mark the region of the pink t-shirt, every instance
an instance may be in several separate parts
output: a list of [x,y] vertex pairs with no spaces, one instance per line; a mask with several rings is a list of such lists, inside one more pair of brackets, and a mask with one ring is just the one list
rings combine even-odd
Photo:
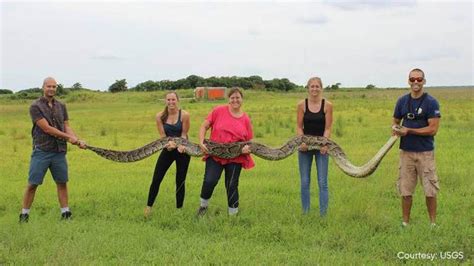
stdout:
[[[253,131],[250,119],[245,112],[240,118],[236,118],[231,115],[228,105],[221,105],[223,106],[218,106],[213,109],[206,119],[210,123],[211,131],[210,140],[219,143],[230,143],[234,142],[247,141],[253,139]],[[249,154],[243,154],[235,158],[229,159],[224,159],[212,156],[213,159],[223,165],[230,163],[240,163],[244,169],[248,169],[254,167],[255,164],[252,158]],[[203,160],[208,159],[206,155]]]

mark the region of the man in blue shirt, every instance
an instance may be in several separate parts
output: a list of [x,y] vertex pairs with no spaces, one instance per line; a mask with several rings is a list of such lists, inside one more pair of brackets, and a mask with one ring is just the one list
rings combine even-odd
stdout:
[[402,199],[401,203],[402,207],[403,219],[402,226],[407,226],[409,222],[413,194],[417,183],[417,177],[419,177],[423,187],[426,198],[426,203],[431,224],[435,226],[437,202],[436,201],[436,195],[439,189],[439,184],[435,169],[434,150],[434,139],[439,127],[439,122],[441,115],[438,101],[433,97],[423,91],[423,87],[426,82],[424,72],[420,69],[414,69],[409,72],[408,84],[410,85],[410,93],[400,97],[395,107],[393,118],[393,125],[398,125],[402,122],[402,127],[400,131],[393,130],[392,134],[401,136],[400,143],[400,163],[399,178],[397,184],[398,189]]

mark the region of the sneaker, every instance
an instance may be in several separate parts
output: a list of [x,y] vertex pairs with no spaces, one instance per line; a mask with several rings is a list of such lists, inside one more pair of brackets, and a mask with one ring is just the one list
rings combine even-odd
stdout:
[[199,207],[199,208],[197,212],[197,216],[200,217],[204,216],[207,211],[208,207],[204,207],[203,206]]
[[228,215],[230,216],[234,216],[238,215],[239,211],[239,209],[237,208],[228,208]]
[[408,227],[408,223],[404,222],[402,222],[401,225],[402,228],[407,228]]
[[431,223],[430,228],[431,230],[439,228],[439,226],[435,223]]
[[144,210],[144,217],[145,219],[150,217],[151,216],[152,208],[153,207],[147,206],[146,206]]
[[61,219],[64,220],[71,220],[72,218],[72,213],[69,211],[65,211],[67,212],[63,212],[61,215]]
[[20,214],[19,217],[19,221],[20,223],[24,223],[28,222],[29,218],[29,214],[27,213],[23,214]]

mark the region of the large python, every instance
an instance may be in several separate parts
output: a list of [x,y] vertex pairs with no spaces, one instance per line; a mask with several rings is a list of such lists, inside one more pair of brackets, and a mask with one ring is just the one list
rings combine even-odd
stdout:
[[[205,143],[210,155],[227,159],[234,158],[240,155],[243,147],[249,144],[251,153],[265,160],[280,160],[286,158],[295,152],[303,142],[308,146],[308,150],[318,150],[324,146],[328,146],[328,153],[334,160],[337,166],[346,174],[353,177],[360,178],[368,176],[374,172],[383,158],[395,143],[399,136],[392,136],[375,155],[372,159],[362,166],[356,166],[351,163],[342,149],[337,143],[325,137],[302,135],[291,139],[280,148],[271,148],[267,146],[253,141],[222,144],[206,140]],[[204,155],[199,146],[183,138],[177,138],[165,137],[152,142],[138,149],[127,151],[117,151],[86,145],[86,148],[109,160],[120,162],[134,162],[144,159],[165,148],[169,141],[173,141],[178,145],[183,145],[187,154],[191,156],[195,156],[199,157]]]

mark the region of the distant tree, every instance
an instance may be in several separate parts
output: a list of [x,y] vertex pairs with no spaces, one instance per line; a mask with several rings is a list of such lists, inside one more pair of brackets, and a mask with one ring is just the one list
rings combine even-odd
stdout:
[[265,80],[263,81],[265,88],[265,89],[269,90],[286,91],[292,90],[297,88],[297,85],[291,82],[287,79],[286,78],[280,79],[274,78],[276,79],[269,80]]
[[78,90],[83,89],[82,84],[78,82],[77,82],[73,84],[71,88],[71,90]]
[[28,93],[24,91],[20,91],[22,92],[17,92],[12,95],[9,96],[11,100],[12,99],[36,99],[42,95],[41,92],[34,92]]
[[252,88],[250,89],[259,90],[264,90],[265,88],[265,86],[263,82],[261,83],[252,83]]
[[235,77],[235,83],[237,84],[232,84],[232,87],[235,86],[243,88],[248,89],[252,88],[252,82],[249,78],[241,77],[243,78]]
[[41,88],[37,87],[33,88],[31,88],[23,90],[21,90],[17,92],[16,93],[16,94],[25,93],[41,93],[44,91]]
[[262,77],[261,77],[257,75],[254,75],[247,78],[251,81],[251,82],[255,84],[258,83],[263,84],[263,81]]
[[127,83],[126,79],[121,79],[123,80],[117,80],[111,85],[110,85],[108,90],[113,93],[127,91],[128,87],[127,88]]
[[296,84],[293,83],[288,80],[290,79],[284,78],[282,79],[281,80],[281,85],[283,90],[288,91],[296,88],[297,87]]
[[341,83],[338,83],[325,87],[326,90],[338,90],[340,87]]
[[148,81],[137,84],[136,86],[130,89],[130,90],[139,91],[154,91],[159,90],[161,89],[160,84],[159,82],[151,81],[153,80],[148,80]]
[[0,94],[13,94],[13,91],[6,89],[0,89]]
[[370,84],[366,86],[365,89],[376,89],[376,86],[372,84]]
[[174,86],[173,83],[173,81],[167,80],[161,80],[163,81],[159,81],[159,85],[162,90],[172,90]]
[[208,78],[207,77],[206,82],[207,86],[215,87],[226,86],[227,86],[223,80],[223,79],[213,76]]
[[65,95],[69,93],[69,89],[64,87],[64,85],[60,83],[58,85],[57,83],[56,95],[58,96]]
[[190,88],[194,88],[202,85],[204,78],[201,77],[196,75],[191,75],[186,78],[186,80],[187,82],[190,87]]
[[263,79],[259,76],[256,75],[248,77],[248,80],[251,82],[252,86],[251,88],[257,90],[261,90],[265,88],[265,85]]
[[[209,87],[240,87],[246,89],[255,89],[260,90],[265,89],[269,90],[286,91],[294,90],[298,88],[297,84],[292,83],[289,79],[285,78],[280,79],[264,80],[259,76],[256,75],[247,77],[232,76],[224,77],[220,77],[212,76],[208,78],[204,78],[196,75],[191,75],[186,78],[179,79],[175,81],[168,80],[154,81],[149,80],[141,83],[130,89],[134,91],[145,91],[168,90],[174,90],[192,88],[204,86]],[[122,80],[118,80],[108,88],[111,93],[112,92],[127,91],[126,79]],[[338,89],[339,82],[331,88]]]
[[[38,87],[33,87],[35,88],[31,88],[22,90],[15,92],[14,93],[15,98],[22,99],[34,99],[39,97],[44,94],[43,93],[43,89]],[[57,96],[61,96],[66,95],[72,90],[74,90],[74,87],[68,88],[70,87],[65,87],[63,84],[59,83],[58,85],[57,83],[56,94]],[[87,90],[89,90],[85,88],[81,89]],[[10,90],[5,90],[8,91]],[[1,91],[0,94],[2,93]]]
[[184,89],[193,87],[189,84],[189,83],[187,79],[180,79],[174,82],[173,81],[172,90]]

